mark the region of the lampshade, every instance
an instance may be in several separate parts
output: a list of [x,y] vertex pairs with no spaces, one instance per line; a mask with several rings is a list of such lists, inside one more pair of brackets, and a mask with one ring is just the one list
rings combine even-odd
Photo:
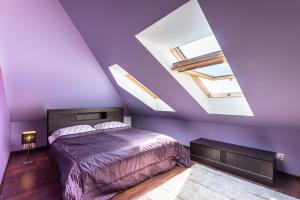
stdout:
[[25,131],[24,133],[23,131],[22,138],[23,149],[30,149],[35,148],[36,138],[36,131]]

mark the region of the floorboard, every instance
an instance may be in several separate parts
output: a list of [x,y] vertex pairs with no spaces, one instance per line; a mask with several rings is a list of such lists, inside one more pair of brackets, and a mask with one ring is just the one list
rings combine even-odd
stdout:
[[12,153],[9,160],[4,182],[0,199],[5,199],[16,200],[21,199],[25,200],[29,199],[44,200],[58,200],[62,199],[60,187],[57,176],[51,166],[48,158],[46,149],[40,149],[31,154],[35,164],[25,166],[22,162],[26,160],[26,153],[19,152],[17,153]]
[[[10,157],[4,182],[2,192],[0,196],[0,200],[8,199],[11,200],[16,200],[20,199],[24,200],[28,199],[33,200],[60,200],[62,199],[60,187],[57,174],[55,172],[51,167],[50,162],[48,158],[46,149],[42,149],[34,152],[32,156],[34,160],[34,165],[25,166],[21,163],[26,159],[26,153],[13,153]],[[180,167],[176,167],[168,172],[161,174],[125,191],[114,197],[113,200],[123,200],[136,199],[141,196],[159,186],[186,169]],[[273,190],[275,190],[300,199],[300,178],[282,173],[278,173]]]

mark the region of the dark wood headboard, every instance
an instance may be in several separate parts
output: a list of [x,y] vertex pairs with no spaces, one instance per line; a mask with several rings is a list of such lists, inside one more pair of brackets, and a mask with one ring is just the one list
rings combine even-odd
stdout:
[[72,109],[48,109],[47,112],[47,136],[50,136],[51,133],[58,129],[70,126],[79,125],[89,125],[93,126],[99,123],[109,121],[118,121],[123,122],[123,117],[124,113],[123,108],[117,107],[112,107],[110,108],[94,108]]

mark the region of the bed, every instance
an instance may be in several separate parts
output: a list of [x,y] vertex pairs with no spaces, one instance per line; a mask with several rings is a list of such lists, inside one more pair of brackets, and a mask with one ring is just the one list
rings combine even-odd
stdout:
[[[49,150],[49,155],[50,159],[59,173],[64,199],[72,199],[76,200],[87,199],[110,199],[115,195],[141,182],[154,176],[167,171],[178,165],[185,167],[190,167],[190,160],[188,151],[174,139],[165,135],[148,131],[133,128],[128,126],[96,130],[60,136],[51,142]],[[123,121],[123,108],[101,108],[99,109],[70,109],[48,110],[48,136],[50,137],[53,132],[62,128],[77,125],[86,124],[92,126],[101,123],[111,121]]]

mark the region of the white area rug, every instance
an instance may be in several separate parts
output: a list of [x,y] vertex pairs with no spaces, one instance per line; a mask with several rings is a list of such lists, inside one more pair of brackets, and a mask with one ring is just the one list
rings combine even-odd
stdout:
[[157,188],[141,197],[140,200],[295,200],[297,199],[275,191],[243,180],[226,174],[209,168],[199,164],[195,164],[190,168],[179,174]]

